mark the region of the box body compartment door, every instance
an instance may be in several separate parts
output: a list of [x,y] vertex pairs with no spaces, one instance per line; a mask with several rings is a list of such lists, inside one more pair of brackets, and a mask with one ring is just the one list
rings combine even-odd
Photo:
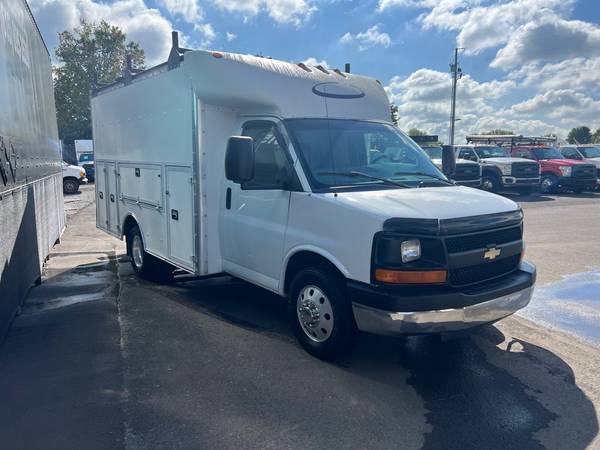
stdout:
[[106,163],[105,167],[106,171],[106,191],[108,232],[114,235],[120,236],[120,227],[118,211],[118,201],[117,178],[116,163]]
[[96,199],[96,223],[97,227],[105,231],[108,231],[107,202],[106,179],[106,173],[105,164],[97,162],[95,164],[96,177],[95,181]]
[[191,168],[182,166],[166,166],[166,212],[169,258],[183,267],[191,271],[195,271],[196,249],[196,240],[194,198],[193,192],[194,186]]

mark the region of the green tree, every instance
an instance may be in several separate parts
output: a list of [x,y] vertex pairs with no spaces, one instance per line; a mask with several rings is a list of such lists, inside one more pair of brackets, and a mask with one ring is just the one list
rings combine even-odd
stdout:
[[90,96],[91,88],[104,84],[111,83],[121,76],[124,68],[126,55],[131,53],[133,65],[137,68],[144,68],[145,57],[144,52],[138,43],[131,41],[127,42],[126,35],[117,27],[102,21],[98,24],[84,22],[72,31],[59,32],[59,44],[55,51],[59,65],[54,68],[54,86],[59,134],[60,138],[69,143],[76,139],[92,139]]
[[399,116],[399,110],[398,106],[391,102],[390,107],[391,121],[396,125],[398,124]]
[[592,137],[592,143],[596,144],[600,144],[600,128],[598,128],[595,132]]
[[423,136],[428,134],[424,131],[420,130],[416,128],[412,128],[408,131],[408,135],[411,136]]
[[573,128],[568,134],[567,141],[571,144],[589,144],[592,140],[592,136],[590,128],[586,126],[581,126]]
[[481,134],[488,135],[514,135],[514,132],[511,130],[496,129],[492,130]]

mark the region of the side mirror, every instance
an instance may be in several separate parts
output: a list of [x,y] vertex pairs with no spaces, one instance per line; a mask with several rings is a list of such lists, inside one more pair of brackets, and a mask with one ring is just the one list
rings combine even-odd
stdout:
[[453,146],[448,145],[444,145],[442,155],[442,170],[445,176],[451,177],[455,173],[456,165],[456,159],[454,150]]
[[253,138],[244,136],[231,136],[228,141],[225,158],[225,173],[227,179],[239,184],[249,181],[254,177],[254,159]]

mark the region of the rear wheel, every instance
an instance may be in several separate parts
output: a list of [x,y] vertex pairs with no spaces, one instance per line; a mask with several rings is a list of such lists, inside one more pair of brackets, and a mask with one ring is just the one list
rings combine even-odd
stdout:
[[289,319],[295,335],[303,348],[312,355],[324,359],[332,359],[349,351],[356,344],[358,333],[350,303],[345,296],[342,285],[335,275],[319,268],[308,268],[302,270],[295,275],[291,283],[288,296],[289,304]]
[[131,264],[135,272],[140,276],[147,279],[163,283],[167,283],[173,280],[173,266],[149,254],[145,250],[143,239],[139,228],[136,224],[129,231],[127,235],[127,252],[130,258]]
[[496,193],[499,191],[500,187],[500,182],[499,177],[493,174],[485,174],[482,178],[482,189],[483,189],[487,191]]
[[77,193],[79,190],[79,183],[76,179],[68,178],[63,180],[63,191],[65,194],[69,194],[69,195]]
[[555,175],[551,174],[543,174],[541,178],[541,188],[542,192],[548,193],[553,192],[556,188],[557,183],[558,179]]

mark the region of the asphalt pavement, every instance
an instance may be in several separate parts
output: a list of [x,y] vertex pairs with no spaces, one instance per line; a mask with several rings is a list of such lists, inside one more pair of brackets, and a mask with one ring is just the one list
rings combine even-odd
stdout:
[[[181,281],[169,287],[137,279],[123,255],[123,243],[95,230],[94,207],[86,188],[70,214],[68,229],[51,257],[41,286],[35,288],[0,350],[0,447],[9,449],[52,448],[196,449],[239,448],[327,448],[528,449],[545,448],[568,449],[600,448],[598,413],[600,406],[600,345],[564,326],[516,315],[467,335],[446,339],[428,336],[393,339],[363,335],[356,350],[344,358],[328,364],[312,357],[299,348],[286,324],[285,306],[279,297],[244,282],[227,278]],[[517,197],[526,213],[527,256],[539,265],[539,286],[561,296],[553,287],[600,267],[600,196],[561,196]]]

